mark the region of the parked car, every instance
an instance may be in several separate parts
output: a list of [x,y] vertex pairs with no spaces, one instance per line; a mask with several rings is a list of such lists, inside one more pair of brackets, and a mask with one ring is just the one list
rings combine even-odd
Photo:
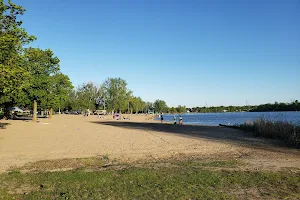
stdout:
[[81,114],[81,111],[73,111],[71,112],[70,113],[70,114],[74,114],[77,115]]
[[23,110],[18,107],[11,107],[13,108],[9,108],[9,111],[13,113],[17,112],[21,113],[25,112]]

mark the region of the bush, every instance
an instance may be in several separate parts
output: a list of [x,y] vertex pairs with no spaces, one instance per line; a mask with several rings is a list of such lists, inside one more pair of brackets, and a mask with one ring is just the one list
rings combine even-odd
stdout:
[[235,127],[246,131],[250,131],[254,133],[254,136],[259,136],[269,138],[280,139],[288,141],[294,145],[300,147],[300,126],[286,121],[272,121],[262,118],[256,120],[252,123],[248,122],[237,126]]

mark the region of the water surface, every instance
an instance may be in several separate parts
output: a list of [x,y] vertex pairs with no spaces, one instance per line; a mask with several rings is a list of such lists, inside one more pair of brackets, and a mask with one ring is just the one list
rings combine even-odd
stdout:
[[[225,124],[230,125],[241,124],[249,120],[249,121],[253,121],[259,118],[263,117],[266,119],[274,121],[287,121],[295,123],[295,124],[300,123],[300,112],[235,112],[233,113],[198,113],[184,114],[182,115],[184,124],[188,124],[209,125],[214,125]],[[164,120],[169,122],[173,122],[173,117],[174,115],[170,115],[166,114],[168,115],[164,115]],[[178,123],[179,116],[180,115],[175,115]],[[157,120],[159,120],[158,117]]]

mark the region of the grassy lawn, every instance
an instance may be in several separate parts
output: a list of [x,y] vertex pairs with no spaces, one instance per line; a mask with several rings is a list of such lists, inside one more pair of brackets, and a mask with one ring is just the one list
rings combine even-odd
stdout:
[[[158,162],[145,165],[111,164],[110,166],[105,165],[106,161],[100,162],[99,159],[74,159],[69,162],[65,160],[61,162],[53,161],[40,162],[36,164],[36,167],[28,165],[23,169],[34,168],[35,171],[25,173],[15,170],[9,173],[0,175],[0,199],[92,199],[251,199],[255,198],[286,199],[284,198],[296,199],[300,199],[300,174],[289,172],[274,172],[258,171],[252,172],[240,170],[239,167],[242,163],[235,161],[203,161],[199,160],[189,161],[170,161],[162,163]],[[77,169],[67,171],[49,172],[40,172],[59,166],[63,168],[66,163],[70,167],[75,165]],[[50,165],[54,162],[54,166]]]

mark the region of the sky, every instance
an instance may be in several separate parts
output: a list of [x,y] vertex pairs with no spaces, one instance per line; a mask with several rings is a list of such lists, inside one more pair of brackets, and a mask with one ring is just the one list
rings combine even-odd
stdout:
[[31,45],[45,49],[50,48],[61,61],[61,71],[69,76],[74,86],[91,81],[100,85],[107,77],[120,77],[126,80],[130,89],[137,95],[146,101],[165,100],[169,106],[185,105],[189,107],[200,106],[243,105],[247,103],[251,105],[279,102],[289,102],[296,99],[300,100],[300,0],[164,0],[20,0],[12,1],[28,10],[22,17],[23,25],[27,32],[34,35],[39,39]]

